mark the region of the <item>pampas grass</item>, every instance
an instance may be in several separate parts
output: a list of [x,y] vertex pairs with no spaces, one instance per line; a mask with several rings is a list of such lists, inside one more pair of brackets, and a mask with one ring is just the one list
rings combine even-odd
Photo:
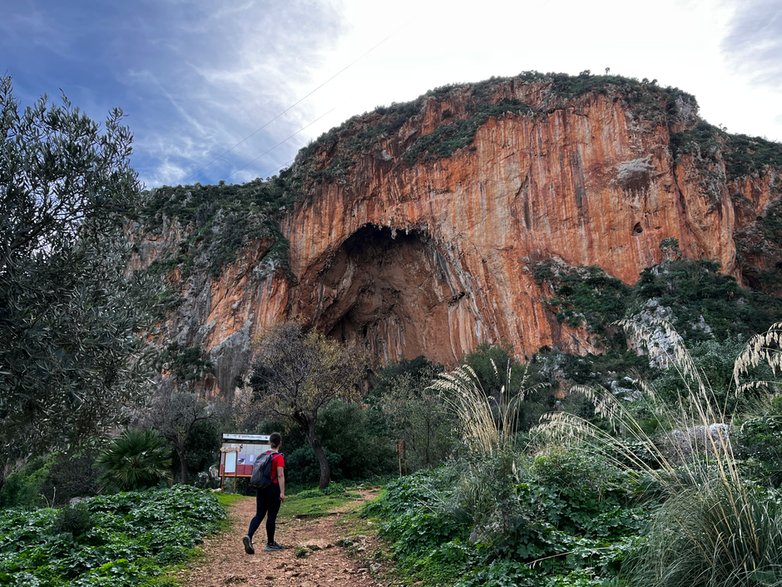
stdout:
[[[716,470],[724,481],[736,482],[740,480],[727,429],[729,418],[724,405],[718,401],[706,375],[698,368],[680,337],[668,322],[657,321],[650,325],[662,333],[670,345],[665,348],[655,348],[651,352],[664,353],[667,364],[678,373],[681,384],[676,400],[673,404],[660,400],[653,387],[642,380],[639,385],[653,420],[659,429],[668,429],[669,433],[656,440],[651,438],[626,406],[607,389],[582,386],[571,387],[571,393],[580,393],[593,403],[596,414],[607,422],[610,433],[585,420],[571,414],[553,413],[544,416],[534,431],[557,443],[582,444],[582,450],[598,453],[617,465],[641,471],[658,482],[672,494],[682,489],[681,482],[691,485],[700,483]],[[645,343],[655,338],[648,326],[626,320],[619,323],[631,339]]]
[[527,388],[528,377],[526,367],[518,390],[511,389],[512,373],[510,362],[506,365],[501,380],[499,369],[492,359],[491,364],[497,379],[504,382],[498,390],[485,390],[474,370],[468,365],[464,365],[450,372],[440,374],[429,388],[438,392],[443,400],[453,411],[459,420],[463,441],[468,451],[475,456],[492,456],[514,448],[520,417],[521,405],[527,395],[540,387]]
[[774,324],[764,333],[755,335],[749,341],[734,363],[733,378],[738,392],[751,389],[766,388],[770,382],[766,381],[751,380],[743,383],[741,379],[759,366],[764,364],[769,366],[775,376],[782,371],[782,321]]
[[507,533],[513,525],[513,516],[519,506],[514,487],[520,482],[524,467],[517,442],[523,402],[528,395],[538,390],[541,386],[528,386],[528,373],[526,367],[518,387],[512,386],[512,369],[509,361],[501,373],[495,362],[491,360],[495,380],[501,382],[499,389],[485,389],[475,371],[467,364],[451,372],[439,374],[430,387],[437,392],[458,418],[465,453],[461,454],[461,465],[465,471],[455,485],[454,501],[472,520],[474,537],[488,539],[492,536],[501,536]]
[[779,585],[782,577],[782,520],[779,514],[779,509],[773,501],[747,491],[746,486],[714,480],[685,490],[667,500],[657,512],[647,535],[646,548],[632,560],[627,570],[634,586],[682,587],[709,586],[718,587],[758,587],[766,585]]
[[[645,548],[634,560],[630,569],[631,584],[641,586],[691,587],[703,585],[726,587],[782,584],[782,518],[773,502],[742,480],[730,439],[729,426],[732,416],[716,398],[707,376],[698,368],[678,335],[668,323],[660,321],[649,326],[626,320],[621,322],[629,338],[647,345],[662,331],[667,344],[646,350],[664,355],[668,365],[678,373],[681,383],[680,393],[673,405],[660,401],[651,386],[642,383],[641,387],[655,420],[669,432],[652,440],[634,417],[608,390],[575,386],[572,391],[585,395],[595,407],[595,412],[609,423],[610,432],[571,414],[555,413],[545,416],[535,431],[550,441],[600,455],[616,466],[641,472],[655,480],[668,497],[654,517]],[[758,381],[740,382],[741,378],[764,362],[776,373],[782,370],[780,347],[782,323],[777,323],[763,334],[753,338],[737,359],[734,368],[735,395],[761,386]],[[643,450],[643,458],[638,452],[639,445]]]

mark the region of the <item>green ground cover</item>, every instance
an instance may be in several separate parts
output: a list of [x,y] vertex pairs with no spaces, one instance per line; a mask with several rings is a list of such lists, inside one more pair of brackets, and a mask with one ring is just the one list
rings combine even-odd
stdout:
[[160,489],[93,497],[68,508],[8,509],[0,511],[0,584],[48,586],[129,586],[176,585],[166,575],[168,569],[192,556],[205,535],[217,529],[225,518],[224,509],[212,493],[179,484],[171,489]]

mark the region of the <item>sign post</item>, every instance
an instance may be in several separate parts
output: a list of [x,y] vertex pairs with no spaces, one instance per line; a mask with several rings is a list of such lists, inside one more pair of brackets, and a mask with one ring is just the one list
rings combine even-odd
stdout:
[[237,491],[237,478],[242,477],[251,478],[253,466],[257,457],[265,451],[270,450],[269,435],[236,434],[227,433],[222,435],[222,440],[220,466],[221,488],[224,488],[225,478],[230,477],[234,479],[233,492]]

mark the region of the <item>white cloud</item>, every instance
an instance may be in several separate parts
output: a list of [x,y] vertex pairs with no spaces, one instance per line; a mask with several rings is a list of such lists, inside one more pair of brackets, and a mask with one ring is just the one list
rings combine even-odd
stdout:
[[[552,71],[576,74],[585,69],[602,74],[607,66],[614,74],[658,80],[661,85],[672,85],[697,96],[703,116],[713,124],[725,124],[734,132],[765,135],[782,141],[782,126],[775,120],[781,102],[778,92],[756,86],[732,72],[720,49],[724,37],[729,34],[733,8],[716,0],[668,0],[629,2],[616,0],[525,2],[507,2],[499,0],[435,2],[399,0],[392,7],[359,0],[345,0],[342,11],[346,32],[332,49],[325,51],[325,65],[310,87],[374,48],[311,98],[315,114],[336,107],[335,112],[308,131],[310,139],[349,117],[389,102],[410,100],[432,88],[451,83],[478,81],[493,76],[514,75],[525,70]],[[303,92],[308,85],[301,84],[298,91]],[[391,38],[375,46],[389,34]]]
[[[280,5],[271,11],[267,3],[249,2],[233,7],[214,7],[214,3],[204,0],[194,4],[182,19],[159,23],[144,22],[142,28],[146,39],[155,39],[155,48],[142,65],[135,62],[120,77],[131,92],[148,96],[138,107],[134,120],[139,165],[149,178],[161,176],[154,169],[155,161],[166,157],[176,159],[190,181],[236,180],[239,175],[245,177],[250,172],[233,170],[256,167],[252,177],[269,175],[280,170],[257,155],[295,131],[305,113],[301,110],[289,113],[284,117],[276,116],[296,100],[294,85],[310,78],[319,61],[320,51],[338,36],[339,24],[330,4],[314,4],[300,0]],[[283,143],[279,148],[286,156],[297,148]],[[159,36],[164,29],[169,36],[160,41]],[[175,8],[182,8],[175,2],[168,2]],[[200,143],[200,148],[193,148],[192,142]],[[192,157],[188,162],[182,158],[186,154]]]
[[782,89],[782,6],[778,0],[746,0],[737,6],[727,34],[722,43],[722,50],[732,69],[735,73],[750,80],[755,84],[766,85],[777,90]]
[[166,185],[172,186],[181,184],[187,182],[188,171],[184,168],[168,160],[164,160],[157,164],[151,175],[143,176],[139,178],[143,185],[150,187]]
[[[150,186],[158,183],[236,181],[275,174],[309,141],[350,117],[391,102],[411,100],[435,86],[513,75],[525,70],[552,71],[576,74],[585,69],[601,74],[608,66],[614,74],[657,80],[696,95],[704,118],[738,132],[781,140],[782,32],[779,0],[593,0],[589,2],[515,0],[398,0],[392,4],[360,0],[312,0],[215,2],[211,0],[138,0],[134,3],[109,3],[87,0],[69,9],[47,0],[21,0],[0,19],[0,49],[12,48],[16,70],[27,76],[30,93],[46,82],[48,93],[56,95],[58,87],[100,119],[114,105],[122,106],[135,135],[134,164]],[[36,44],[35,38],[45,39],[46,48]]]

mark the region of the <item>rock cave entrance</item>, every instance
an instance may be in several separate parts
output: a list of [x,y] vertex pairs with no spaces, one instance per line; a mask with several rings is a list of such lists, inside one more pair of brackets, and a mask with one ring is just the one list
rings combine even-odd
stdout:
[[385,362],[424,355],[439,362],[450,363],[455,359],[450,337],[450,314],[465,296],[465,290],[457,281],[448,263],[425,233],[418,231],[405,232],[367,224],[345,241],[320,273],[318,281],[323,295],[315,326],[332,338],[345,342],[359,342],[367,345],[374,356]]

